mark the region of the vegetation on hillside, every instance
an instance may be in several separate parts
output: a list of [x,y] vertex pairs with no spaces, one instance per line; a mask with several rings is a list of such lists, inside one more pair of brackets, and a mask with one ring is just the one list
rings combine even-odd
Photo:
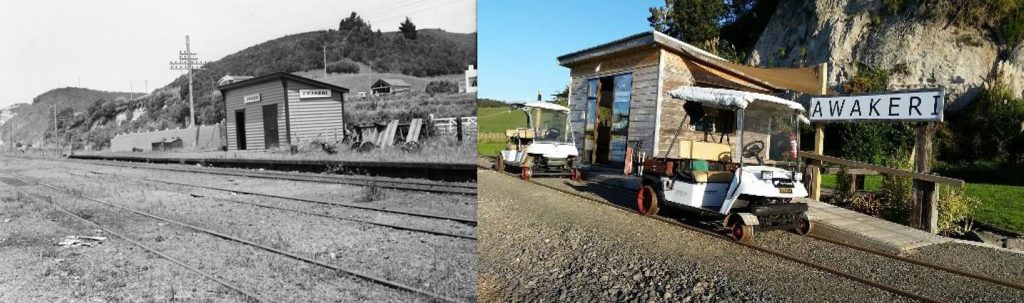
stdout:
[[734,62],[744,62],[760,37],[778,5],[779,0],[666,0],[664,7],[651,7],[648,21],[653,28],[688,43],[696,45]]
[[994,0],[990,1],[960,0],[933,1],[928,0],[884,0],[883,5],[883,12],[889,15],[898,15],[944,23],[952,25],[978,27],[986,30],[991,34],[994,41],[999,41],[1007,45],[1015,45],[1024,40],[1024,0]]

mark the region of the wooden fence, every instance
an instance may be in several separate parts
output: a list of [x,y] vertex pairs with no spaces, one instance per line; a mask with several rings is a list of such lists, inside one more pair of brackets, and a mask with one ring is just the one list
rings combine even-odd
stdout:
[[439,134],[455,134],[459,133],[460,119],[461,121],[461,133],[466,136],[475,137],[477,133],[477,117],[462,117],[440,118],[432,118],[433,123],[436,130]]

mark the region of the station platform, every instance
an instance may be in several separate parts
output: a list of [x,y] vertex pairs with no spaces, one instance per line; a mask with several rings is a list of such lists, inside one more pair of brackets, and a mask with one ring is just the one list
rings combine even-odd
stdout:
[[[953,239],[932,234],[906,226],[894,223],[833,205],[801,197],[798,201],[809,204],[809,212],[815,224],[813,234],[823,238],[895,254],[904,254],[919,247],[949,242]],[[632,190],[639,188],[640,181],[638,177],[624,175],[621,169],[601,166],[592,166],[585,169],[584,174],[585,180]]]

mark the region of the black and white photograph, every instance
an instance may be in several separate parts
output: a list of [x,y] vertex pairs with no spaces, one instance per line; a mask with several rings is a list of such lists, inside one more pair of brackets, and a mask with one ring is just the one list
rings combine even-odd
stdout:
[[130,1],[124,0],[68,1],[6,1],[0,5],[0,86],[5,92],[0,105],[0,302],[476,302],[476,113],[477,67],[476,0],[306,1]]

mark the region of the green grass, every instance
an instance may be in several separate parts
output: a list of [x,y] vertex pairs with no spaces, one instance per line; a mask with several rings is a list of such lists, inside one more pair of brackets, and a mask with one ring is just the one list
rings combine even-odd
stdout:
[[[971,215],[974,220],[1015,231],[1024,234],[1024,201],[1019,197],[1024,197],[1024,186],[1002,185],[978,183],[966,183],[965,193],[969,196],[980,199],[982,203]],[[865,190],[874,192],[881,188],[882,175],[868,175],[865,181]],[[822,175],[822,188],[836,188],[836,175]]]
[[1021,197],[1024,197],[1024,186],[997,185],[968,183],[965,190],[967,195],[981,199],[982,203],[978,208],[974,210],[972,217],[976,220],[1000,227],[1012,230],[1020,233],[1024,233],[1024,204]]
[[501,142],[477,142],[477,149],[478,155],[483,156],[494,156],[505,147],[505,143]]
[[526,117],[524,113],[520,111],[509,111],[509,107],[501,107],[497,108],[477,108],[478,126],[478,132],[497,132],[504,133],[505,130],[526,126]]

